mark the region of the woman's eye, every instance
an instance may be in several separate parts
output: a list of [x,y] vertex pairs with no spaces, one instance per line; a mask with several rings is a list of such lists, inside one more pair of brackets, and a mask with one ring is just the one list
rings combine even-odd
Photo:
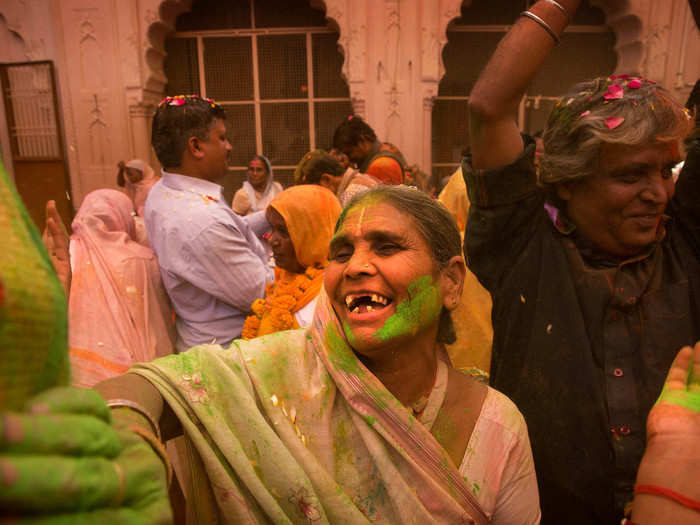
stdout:
[[386,243],[378,246],[376,251],[381,255],[390,255],[395,253],[401,249],[399,245],[391,243]]
[[339,249],[331,255],[331,259],[338,262],[347,262],[350,258],[352,254],[352,251],[348,249]]

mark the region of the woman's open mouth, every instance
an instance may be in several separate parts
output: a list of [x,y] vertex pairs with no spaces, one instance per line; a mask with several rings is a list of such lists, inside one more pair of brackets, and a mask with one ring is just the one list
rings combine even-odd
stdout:
[[356,294],[348,294],[345,298],[345,303],[348,310],[354,314],[363,314],[382,310],[391,304],[392,300],[382,295],[374,293],[360,293]]

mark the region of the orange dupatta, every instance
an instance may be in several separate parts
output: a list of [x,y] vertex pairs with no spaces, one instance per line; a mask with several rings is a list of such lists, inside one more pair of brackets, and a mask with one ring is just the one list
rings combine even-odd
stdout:
[[318,185],[309,184],[291,187],[278,194],[271,202],[269,206],[275,209],[284,219],[298,262],[307,269],[301,274],[289,272],[280,268],[275,268],[275,280],[267,286],[265,298],[257,300],[251,306],[253,314],[246,319],[242,333],[243,339],[250,339],[278,331],[300,328],[293,314],[311,302],[321,290],[330,240],[341,211],[341,206],[336,196],[329,190]]

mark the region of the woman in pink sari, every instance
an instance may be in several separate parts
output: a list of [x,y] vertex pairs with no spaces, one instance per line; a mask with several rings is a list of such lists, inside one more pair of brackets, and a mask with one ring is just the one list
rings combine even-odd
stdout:
[[69,317],[70,329],[69,342],[73,384],[88,387],[102,380],[126,372],[133,362],[143,362],[172,353],[174,336],[168,300],[162,285],[156,257],[152,250],[134,241],[133,206],[128,197],[118,190],[96,190],[86,196],[72,224],[71,257],[73,271],[69,302]]

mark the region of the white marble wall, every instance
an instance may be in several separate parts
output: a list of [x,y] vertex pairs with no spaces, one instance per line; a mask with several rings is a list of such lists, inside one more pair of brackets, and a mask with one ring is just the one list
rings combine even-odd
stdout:
[[[179,14],[188,10],[192,0],[1,0],[0,11],[0,62],[51,59],[56,64],[66,147],[75,202],[79,203],[85,194],[95,188],[114,185],[116,161],[139,156],[155,162],[149,147],[150,117],[167,81],[163,73],[164,41]],[[444,69],[441,59],[448,23],[460,15],[461,0],[310,0],[313,6],[325,9],[328,19],[340,32],[339,44],[345,57],[343,72],[349,85],[354,109],[372,123],[381,138],[396,143],[411,161],[428,170],[431,162],[431,108]],[[685,0],[626,0],[608,1],[592,0],[603,8],[617,38],[618,72],[637,73],[661,83],[683,102],[700,73],[700,37]],[[7,164],[9,148],[4,115],[0,113],[0,139]]]

